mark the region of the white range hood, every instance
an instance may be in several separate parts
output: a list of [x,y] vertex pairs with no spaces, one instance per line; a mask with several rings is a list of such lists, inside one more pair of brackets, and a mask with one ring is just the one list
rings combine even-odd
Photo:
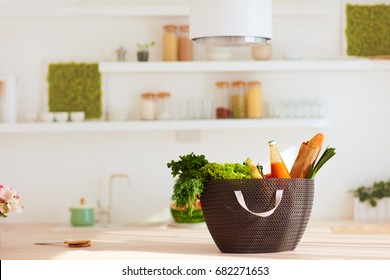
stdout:
[[263,44],[272,38],[272,0],[190,0],[190,36],[193,41],[200,44],[212,45],[229,46],[250,45]]

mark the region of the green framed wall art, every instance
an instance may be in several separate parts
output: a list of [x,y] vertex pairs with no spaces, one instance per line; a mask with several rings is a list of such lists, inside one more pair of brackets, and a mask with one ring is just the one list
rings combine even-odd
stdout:
[[101,74],[99,71],[98,63],[75,63],[57,63],[49,64],[48,69],[47,82],[48,80],[48,94],[49,98],[48,103],[49,111],[54,112],[65,111],[69,112],[74,111],[84,111],[86,120],[99,119],[102,115],[102,91],[101,87],[102,83]]
[[373,56],[386,56],[390,55],[390,5],[381,4],[373,5],[366,5],[346,4],[346,27],[347,49],[347,55],[354,56],[370,57]]

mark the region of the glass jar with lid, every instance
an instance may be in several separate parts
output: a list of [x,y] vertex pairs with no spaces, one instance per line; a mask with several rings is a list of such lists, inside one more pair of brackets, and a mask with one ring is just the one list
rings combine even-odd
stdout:
[[179,27],[179,36],[178,40],[179,48],[178,57],[180,61],[192,61],[193,59],[193,43],[191,39],[190,41],[189,34],[189,26],[187,25],[183,25]]
[[177,61],[178,59],[178,41],[177,30],[177,26],[173,25],[166,25],[162,28],[164,28],[163,41],[163,60],[166,61]]
[[220,81],[216,83],[216,84],[215,107],[216,105],[216,117],[217,119],[221,119],[230,118],[231,114],[229,92],[229,83],[225,81]]
[[232,118],[246,118],[246,99],[245,86],[245,82],[243,81],[234,81],[233,83],[232,81],[231,94],[231,102]]
[[168,92],[158,92],[156,95],[156,119],[159,120],[167,120],[171,119],[171,103],[170,98],[171,94]]
[[141,94],[141,120],[154,120],[156,115],[155,95],[155,94],[150,92],[146,92]]
[[247,117],[250,118],[262,118],[263,116],[263,109],[262,96],[261,83],[258,81],[249,81],[247,85]]

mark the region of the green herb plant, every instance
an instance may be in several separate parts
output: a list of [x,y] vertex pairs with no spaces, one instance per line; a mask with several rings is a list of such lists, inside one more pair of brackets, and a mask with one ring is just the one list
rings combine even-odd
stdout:
[[173,161],[167,163],[167,167],[171,169],[171,173],[174,178],[176,178],[173,188],[173,193],[171,198],[175,203],[177,207],[183,207],[189,211],[189,215],[191,215],[203,190],[204,179],[202,175],[201,168],[207,164],[208,162],[204,155],[195,155],[193,152],[187,155],[180,156],[178,161],[171,160]]
[[351,191],[355,197],[356,197],[362,202],[368,201],[371,206],[374,207],[377,205],[377,201],[381,199],[386,197],[390,197],[390,180],[386,181],[380,181],[375,182],[370,186],[361,186],[356,189]]
[[153,46],[155,45],[155,41],[151,41],[150,43],[146,43],[140,44],[142,43],[137,43],[136,45],[138,49],[138,51],[148,51],[149,47]]

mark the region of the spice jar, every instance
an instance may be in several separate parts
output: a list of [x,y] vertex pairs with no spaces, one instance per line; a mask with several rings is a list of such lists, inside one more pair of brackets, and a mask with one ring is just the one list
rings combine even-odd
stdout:
[[231,96],[231,100],[232,118],[245,118],[246,116],[246,100],[245,87],[245,83],[242,81],[234,81],[233,83],[232,81]]
[[178,42],[179,46],[179,60],[182,61],[192,61],[193,59],[193,42],[190,40],[189,35],[189,27],[188,25],[184,25],[179,27],[179,32],[180,30]]
[[166,92],[160,92],[156,94],[156,119],[159,120],[166,120],[171,119],[171,110],[170,97],[170,93]]
[[166,25],[162,28],[164,28],[163,41],[163,60],[166,61],[177,61],[178,59],[178,37],[176,31],[177,31],[177,27],[173,25]]
[[155,118],[156,113],[155,98],[155,94],[148,92],[141,94],[141,119],[144,120],[154,120]]
[[229,87],[229,83],[224,81],[220,81],[216,83],[216,97],[215,101],[216,107],[216,118],[219,119],[230,118],[231,114],[230,105]]
[[257,81],[250,81],[252,82],[248,82],[247,93],[247,117],[250,118],[261,118],[263,115],[262,93],[261,88],[261,83]]

